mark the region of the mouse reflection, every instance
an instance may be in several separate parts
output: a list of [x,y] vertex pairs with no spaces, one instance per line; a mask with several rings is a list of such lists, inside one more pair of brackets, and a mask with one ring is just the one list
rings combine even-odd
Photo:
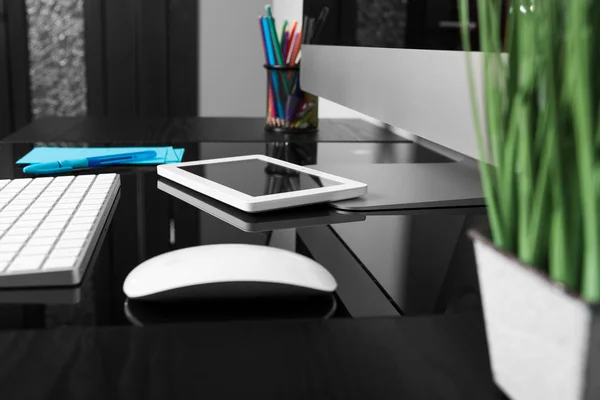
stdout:
[[127,298],[124,303],[124,314],[131,324],[139,327],[158,324],[216,321],[250,320],[293,319],[326,319],[337,316],[337,301],[334,294],[287,298],[283,297],[254,299],[218,300],[194,300],[159,302],[138,300]]

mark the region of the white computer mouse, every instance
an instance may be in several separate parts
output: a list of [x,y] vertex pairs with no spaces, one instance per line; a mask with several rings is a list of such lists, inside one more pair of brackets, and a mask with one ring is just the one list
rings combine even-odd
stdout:
[[144,262],[131,271],[125,280],[123,290],[127,297],[134,299],[161,300],[250,298],[280,296],[312,295],[335,292],[337,285],[336,281],[329,271],[312,259],[290,251],[270,247],[244,244],[218,244],[193,247],[174,251],[157,256]]

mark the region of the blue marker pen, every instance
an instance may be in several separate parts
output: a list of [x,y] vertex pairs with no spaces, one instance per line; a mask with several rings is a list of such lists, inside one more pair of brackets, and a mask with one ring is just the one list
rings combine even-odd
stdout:
[[24,168],[22,172],[29,174],[49,174],[69,172],[76,169],[96,167],[119,164],[126,162],[150,160],[156,157],[156,152],[152,150],[128,153],[109,155],[68,160],[33,164]]

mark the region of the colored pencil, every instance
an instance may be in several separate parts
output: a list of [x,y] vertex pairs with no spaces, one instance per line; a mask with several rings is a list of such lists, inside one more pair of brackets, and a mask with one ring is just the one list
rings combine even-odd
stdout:
[[295,66],[297,62],[298,54],[299,56],[300,46],[301,45],[303,38],[303,32],[298,32],[296,35],[297,37],[295,41],[294,49],[292,51],[290,55],[290,61],[287,63],[291,66]]
[[291,51],[293,48],[294,43],[293,41],[295,37],[296,29],[297,29],[298,21],[294,20],[289,31],[289,35],[288,39],[289,45],[288,44],[286,55],[285,53],[286,64],[289,64],[289,55]]
[[[274,43],[273,45],[271,38],[273,37],[269,33],[269,23],[268,18],[264,17],[261,19],[267,51],[269,63],[269,65],[276,65],[275,57],[273,53]],[[271,83],[273,87],[275,94],[276,105],[278,114],[280,117],[285,115],[281,98],[280,93],[279,81],[277,75],[277,71],[271,71]]]
[[284,33],[283,46],[282,44],[283,50],[283,58],[284,64],[287,64],[286,59],[287,61],[287,57],[289,45],[290,41],[289,32],[287,29]]
[[[259,17],[259,27],[261,31],[261,35],[265,57],[265,62],[268,66],[270,64],[269,55],[267,48],[267,45],[265,39],[265,35],[263,23],[262,21],[263,17]],[[272,116],[276,115],[275,105],[274,100],[273,89],[272,85],[268,85],[268,97],[269,95],[268,101],[269,111]]]
[[[270,33],[272,48],[274,49],[276,61],[270,65],[284,65],[284,61],[282,57],[282,53],[280,45],[278,42],[277,33],[275,26],[274,19],[270,16],[265,18],[268,22],[268,26]],[[282,74],[282,80],[285,92],[288,96],[290,93],[289,83]],[[271,6],[267,6],[269,15],[271,14],[270,7]]]
[[290,43],[286,57],[286,65],[291,65],[291,61],[292,55],[294,51],[295,45],[296,47],[296,42],[298,38],[298,34],[295,34],[291,39]]
[[267,85],[269,89],[268,92],[268,106],[271,117],[276,117],[277,113],[275,106],[275,100],[273,92],[273,88],[272,85]]
[[265,58],[265,62],[266,64],[270,64],[267,47],[265,39],[265,34],[263,25],[262,21],[263,17],[261,16],[259,16],[259,27],[261,32],[261,36]]
[[282,61],[286,59],[283,57],[283,54],[286,54],[283,51],[285,44],[285,33],[287,28],[288,22],[289,21],[285,20],[282,27],[282,30],[280,43],[280,47],[282,51]]
[[271,6],[266,4],[265,9],[267,10],[268,16],[266,17],[268,21],[271,34],[271,38],[275,52],[276,59],[277,61],[277,65],[283,65],[283,59],[281,49],[281,44],[278,39],[277,32],[274,19],[272,15]]

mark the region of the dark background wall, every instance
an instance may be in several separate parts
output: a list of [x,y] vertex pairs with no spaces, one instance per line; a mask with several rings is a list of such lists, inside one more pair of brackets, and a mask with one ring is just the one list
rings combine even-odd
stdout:
[[[140,117],[196,116],[198,107],[198,0],[84,0],[85,75],[87,88],[87,116]],[[32,117],[28,23],[26,0],[0,0],[0,138],[10,134],[29,122]]]
[[88,96],[88,115],[117,117],[146,116],[196,116],[198,107],[198,0],[84,0]]
[[29,91],[29,64],[27,42],[27,28],[25,2],[20,0],[0,0],[0,138],[28,123],[31,118],[31,109]]

